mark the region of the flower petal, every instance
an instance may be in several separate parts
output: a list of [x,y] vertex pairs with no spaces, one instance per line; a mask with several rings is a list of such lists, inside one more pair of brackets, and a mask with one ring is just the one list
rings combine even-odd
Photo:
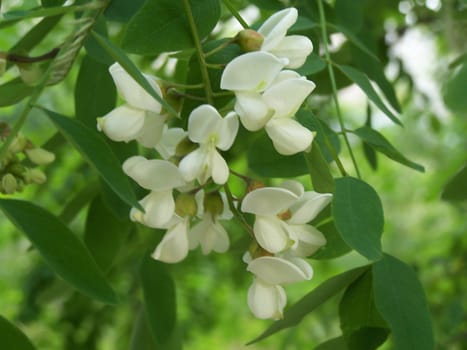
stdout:
[[148,148],[152,148],[156,146],[159,142],[161,138],[166,117],[166,115],[161,115],[147,111],[143,127],[140,132],[136,139],[141,145]]
[[137,221],[151,228],[165,228],[167,224],[171,219],[175,211],[175,203],[172,195],[172,191],[164,191],[160,192],[152,192],[141,200],[140,203],[143,207],[145,211],[144,214],[136,209],[131,210],[130,217],[133,221]]
[[196,108],[190,113],[188,121],[188,135],[190,139],[194,142],[199,143],[206,143],[213,134],[217,135],[221,126],[222,122],[222,118],[218,111],[214,107],[210,105],[205,104]]
[[285,227],[286,224],[278,218],[274,216],[257,216],[253,227],[254,233],[256,240],[261,247],[271,253],[277,253],[281,252],[290,246],[291,241],[289,238],[287,231]]
[[259,215],[275,215],[287,209],[298,199],[297,195],[287,189],[275,187],[265,187],[256,189],[248,193],[243,200],[241,206],[241,211],[247,213],[251,213]]
[[273,119],[268,122],[265,129],[269,137],[270,137],[277,152],[283,155],[291,155],[305,150],[310,146],[313,139],[313,135],[312,132],[293,119],[287,118],[281,118],[277,119]]
[[234,112],[230,112],[223,118],[220,127],[218,131],[218,141],[216,147],[224,151],[228,150],[232,145],[234,141],[238,131],[239,127],[238,115]]
[[164,128],[162,134],[162,136],[159,142],[155,147],[157,151],[163,159],[168,159],[175,155],[177,145],[187,136],[187,132],[181,128],[168,128],[166,124],[164,124]]
[[247,130],[252,131],[256,131],[264,127],[265,124],[267,123],[274,113],[274,112],[265,102],[261,94],[254,92],[242,92],[236,94],[235,110],[238,114],[243,125]]
[[299,198],[304,195],[304,188],[303,184],[297,181],[293,180],[284,180],[280,185],[280,187],[288,190],[292,192]]
[[282,318],[283,310],[287,302],[287,298],[284,290],[281,286],[275,285],[269,285],[264,283],[257,279],[255,280],[248,290],[248,305],[252,313],[259,319],[278,319]]
[[142,110],[133,108],[126,105],[118,107],[111,111],[103,117],[98,119],[98,129],[103,132],[111,139],[115,141],[123,141],[128,142],[136,138],[142,129],[145,121],[145,112]]
[[288,223],[293,224],[305,224],[311,221],[331,202],[332,198],[332,194],[328,193],[323,194],[312,191],[308,191],[296,202],[290,208],[292,215],[288,222]]
[[293,79],[287,79],[271,86],[263,95],[264,100],[270,108],[274,109],[275,111],[273,118],[282,118],[294,116],[304,101],[314,89],[315,85],[313,82],[303,78],[297,78]]
[[[229,238],[224,228],[217,222],[212,220],[211,214],[205,214],[203,218],[190,232],[190,236],[193,235],[193,239],[196,239],[201,246],[202,252],[205,255],[209,254],[212,251],[223,253],[228,250],[229,244]],[[190,239],[191,242],[191,236]]]
[[164,236],[162,240],[158,245],[152,255],[153,258],[167,263],[176,263],[181,261],[187,256],[188,252],[188,236],[187,238],[188,220],[184,220],[170,228]]
[[269,284],[274,285],[292,283],[311,279],[313,274],[311,267],[305,260],[298,258],[294,258],[286,259],[278,257],[265,256],[254,259],[250,262],[247,268],[247,270],[251,272],[263,281]]
[[263,91],[273,82],[277,75],[287,62],[282,61],[270,53],[257,51],[244,54],[237,57],[227,64],[222,74],[221,81],[221,88],[226,90],[237,91],[254,91],[259,92]]
[[206,165],[208,154],[204,148],[198,148],[184,157],[179,164],[179,169],[184,179],[188,182],[192,181],[198,177],[199,177],[202,172],[206,172]]
[[[142,88],[120,65],[119,63],[115,63],[109,67],[109,71],[117,87],[117,89],[122,98],[131,106],[156,113],[160,113],[162,108],[159,102]],[[156,82],[155,77],[149,75],[143,74],[146,79],[158,95],[162,96],[160,88]]]
[[326,240],[323,234],[318,230],[314,227],[310,225],[288,225],[288,231],[289,235],[295,242],[291,248],[291,252],[298,257],[307,257],[311,255],[318,250],[318,249],[326,244]]
[[264,40],[261,49],[267,51],[273,48],[283,39],[286,34],[288,29],[295,23],[298,17],[298,11],[294,8],[288,8],[283,10],[276,13],[267,19],[257,31],[264,36]]
[[287,58],[289,62],[286,67],[296,69],[301,67],[305,62],[307,57],[313,50],[313,45],[310,39],[304,36],[300,35],[291,35],[285,37],[273,48],[268,51],[280,58]]
[[208,167],[210,172],[207,177],[203,177],[200,181],[201,184],[205,183],[205,182],[210,175],[215,183],[221,185],[225,184],[227,182],[229,175],[229,169],[227,164],[224,158],[220,155],[221,154],[214,149],[210,153],[209,157],[210,161]]

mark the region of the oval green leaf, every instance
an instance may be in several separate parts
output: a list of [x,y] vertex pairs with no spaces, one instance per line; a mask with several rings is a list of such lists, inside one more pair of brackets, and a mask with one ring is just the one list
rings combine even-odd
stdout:
[[0,317],[0,336],[2,348],[6,349],[23,350],[35,350],[35,347],[22,331],[17,328],[17,327],[1,316]]
[[0,199],[0,207],[5,214],[16,227],[24,232],[53,271],[78,290],[91,297],[106,303],[113,304],[117,302],[116,294],[107,282],[102,272],[83,243],[59,220],[53,215],[44,209],[26,201],[7,199]]
[[434,349],[434,339],[431,321],[423,289],[415,273],[411,268],[401,261],[389,255],[385,254],[381,260],[374,264],[372,268],[373,276],[373,285],[376,307],[389,325],[393,334],[394,348],[400,350],[430,350]]
[[32,86],[26,85],[20,78],[16,78],[11,80],[0,86],[0,107],[10,106],[16,104],[26,97],[30,95],[34,89]]
[[322,260],[333,259],[340,256],[344,255],[352,250],[343,240],[336,228],[334,222],[329,222],[325,224],[317,227],[320,232],[325,236],[326,240],[326,244],[322,247],[315,253],[310,258],[317,260]]
[[361,180],[350,177],[345,177],[336,180],[336,189],[333,197],[332,206],[332,210],[336,227],[342,238],[349,246],[370,260],[377,260],[382,257],[381,244],[380,239],[383,231],[384,221],[383,208],[379,197],[375,190],[369,185]]
[[327,162],[324,158],[321,152],[319,144],[315,139],[312,144],[311,151],[304,153],[305,157],[307,163],[313,186],[314,191],[322,193],[333,193],[335,189],[334,179],[330,171],[329,166]]
[[65,117],[49,110],[43,109],[46,114],[64,136],[97,171],[104,180],[121,199],[130,205],[141,208],[131,185],[127,177],[123,172],[119,161],[109,146],[98,132],[86,126],[77,120]]

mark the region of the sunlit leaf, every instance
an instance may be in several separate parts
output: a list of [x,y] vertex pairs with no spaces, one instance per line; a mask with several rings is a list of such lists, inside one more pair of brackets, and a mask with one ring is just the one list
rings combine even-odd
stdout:
[[6,349],[23,350],[35,350],[36,348],[21,330],[0,315],[0,334],[1,344],[2,348]]
[[8,218],[18,229],[22,230],[51,268],[62,278],[84,294],[106,303],[115,304],[117,297],[89,252],[84,245],[60,220],[44,209],[26,201],[7,199],[0,199],[0,207]]
[[415,273],[411,268],[401,261],[389,255],[385,254],[383,258],[372,266],[373,278],[373,287],[376,307],[389,325],[391,330],[394,343],[394,348],[400,350],[430,350],[434,349],[434,341],[431,321],[423,289]]
[[361,180],[350,177],[336,179],[336,189],[333,197],[332,208],[335,224],[344,241],[351,247],[370,260],[377,260],[382,257],[381,244],[380,239],[383,231],[384,221],[383,210],[381,202],[377,193],[371,186]]

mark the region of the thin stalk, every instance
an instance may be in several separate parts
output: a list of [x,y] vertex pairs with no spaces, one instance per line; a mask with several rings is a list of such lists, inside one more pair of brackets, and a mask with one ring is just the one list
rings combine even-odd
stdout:
[[194,42],[199,62],[202,77],[206,94],[207,102],[212,105],[214,101],[212,88],[211,85],[207,68],[206,63],[205,57],[202,49],[198,32],[195,23],[189,2],[189,0],[183,0],[183,2],[188,21]]
[[226,41],[221,44],[220,45],[204,54],[205,58],[206,58],[220,51],[221,51],[232,43],[235,42],[235,38],[233,38],[231,39]]
[[249,27],[245,20],[243,19],[239,13],[234,7],[230,1],[231,0],[223,0],[224,5],[227,7],[230,12],[237,20],[242,26],[244,29],[248,29]]
[[328,45],[329,45],[327,37],[326,19],[323,7],[322,0],[318,0],[318,3],[323,44],[324,46],[325,55],[327,62],[328,71],[331,82],[332,92],[334,102],[338,119],[342,134],[344,138],[347,147],[358,178],[361,178],[360,172],[348,138],[342,116],[337,95],[337,86],[336,82],[333,68]]
[[234,205],[234,199],[229,187],[227,183],[226,185],[225,183],[224,188],[229,206],[230,209],[234,215],[239,221],[248,233],[254,238],[254,232],[243,216]]

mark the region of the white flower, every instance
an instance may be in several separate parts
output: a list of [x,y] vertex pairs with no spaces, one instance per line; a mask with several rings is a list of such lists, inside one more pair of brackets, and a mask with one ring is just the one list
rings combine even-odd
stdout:
[[187,132],[181,128],[168,128],[167,125],[164,125],[161,138],[159,142],[155,147],[163,159],[169,159],[175,155],[177,146],[187,135]]
[[216,184],[222,184],[226,183],[229,175],[228,165],[217,150],[217,148],[224,151],[228,150],[233,143],[239,127],[237,115],[232,112],[228,113],[225,118],[222,118],[215,108],[210,105],[205,104],[198,107],[191,112],[188,122],[188,136],[190,140],[201,145],[197,149],[185,156],[181,161],[179,165],[180,171],[187,182],[197,179],[200,184],[204,184],[210,176]]
[[133,207],[130,213],[130,218],[152,228],[165,228],[172,218],[175,210],[175,204],[172,193],[172,189],[186,185],[177,167],[173,164],[165,160],[149,160],[141,156],[133,156],[125,161],[123,165],[123,169],[125,173],[136,181],[142,187],[152,191],[139,202],[145,211],[144,213]]
[[[159,142],[166,116],[161,114],[162,107],[160,103],[140,86],[118,63],[115,63],[108,69],[116,85],[120,96],[125,100],[126,104],[116,108],[103,117],[98,119],[98,129],[106,134],[111,139],[115,141],[123,141],[128,142],[135,139],[142,145],[146,147],[153,147]],[[161,90],[156,82],[155,77],[148,75],[143,75],[159,96],[162,96]]]
[[255,214],[256,218],[253,228],[256,240],[262,248],[271,253],[278,253],[290,248],[293,253],[298,256],[307,256],[326,243],[324,236],[316,229],[307,223],[313,219],[331,201],[331,194],[320,194],[313,192],[304,192],[303,185],[295,181],[286,181],[279,187],[267,187],[256,189],[247,194],[243,200],[241,207],[241,211]]
[[287,31],[296,21],[298,17],[298,11],[294,8],[290,8],[277,12],[265,21],[258,31],[264,38],[261,50],[269,52],[280,58],[284,58],[288,59],[287,68],[299,68],[304,64],[307,57],[313,50],[313,46],[310,39],[301,35],[294,35],[286,36]]
[[187,256],[189,249],[188,234],[189,217],[183,219],[177,216],[174,224],[169,227],[163,238],[156,248],[152,255],[153,258],[167,263],[176,263],[182,261]]

